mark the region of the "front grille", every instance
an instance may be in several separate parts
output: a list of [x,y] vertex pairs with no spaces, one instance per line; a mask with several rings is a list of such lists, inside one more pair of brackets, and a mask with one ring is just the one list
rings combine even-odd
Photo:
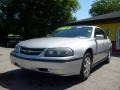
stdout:
[[46,49],[44,48],[31,48],[22,47],[21,46],[20,51],[21,54],[30,55],[39,55]]

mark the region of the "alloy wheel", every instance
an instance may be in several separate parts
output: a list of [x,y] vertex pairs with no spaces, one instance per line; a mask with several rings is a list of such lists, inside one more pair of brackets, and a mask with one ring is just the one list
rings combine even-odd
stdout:
[[83,67],[83,72],[86,78],[87,77],[88,77],[90,73],[91,65],[91,59],[88,55],[85,59]]

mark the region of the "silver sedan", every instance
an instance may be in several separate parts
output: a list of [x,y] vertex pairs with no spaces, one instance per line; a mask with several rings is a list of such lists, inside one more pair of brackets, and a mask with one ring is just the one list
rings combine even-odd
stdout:
[[84,80],[85,80],[89,77],[91,69],[96,65],[101,62],[105,60],[108,64],[110,61],[112,46],[111,42],[110,40],[104,31],[104,30],[96,26],[66,26],[64,27],[59,28],[47,37],[43,38],[39,38],[23,41],[17,44],[15,48],[11,53],[10,56],[12,64],[22,68],[22,69],[31,70],[39,72],[46,73],[55,74],[64,76],[77,75],[83,79]]

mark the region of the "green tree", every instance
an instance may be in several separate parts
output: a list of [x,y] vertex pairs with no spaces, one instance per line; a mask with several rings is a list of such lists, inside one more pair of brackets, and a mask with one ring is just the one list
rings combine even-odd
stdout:
[[68,22],[71,21],[73,21],[75,19],[72,15],[74,11],[75,13],[80,7],[78,0],[0,0],[0,7],[1,11],[4,15],[2,17],[2,21],[5,23],[2,26],[3,30],[8,33],[18,33],[22,35],[26,38],[30,38],[43,36],[48,33],[49,33],[55,29],[56,28],[63,25]]
[[90,8],[90,13],[93,17],[94,16],[100,15],[108,13],[115,11],[119,11],[120,9],[120,0],[98,0],[94,1],[94,3],[92,5],[91,10]]

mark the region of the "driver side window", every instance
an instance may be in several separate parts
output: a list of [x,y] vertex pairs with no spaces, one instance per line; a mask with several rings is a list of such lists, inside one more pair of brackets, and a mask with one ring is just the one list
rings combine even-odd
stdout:
[[104,31],[98,28],[96,28],[95,31],[95,35],[94,35],[96,39],[96,35],[103,35],[103,39],[107,39],[107,36],[104,32]]
[[95,30],[95,37],[97,35],[101,35],[101,31],[97,28]]

